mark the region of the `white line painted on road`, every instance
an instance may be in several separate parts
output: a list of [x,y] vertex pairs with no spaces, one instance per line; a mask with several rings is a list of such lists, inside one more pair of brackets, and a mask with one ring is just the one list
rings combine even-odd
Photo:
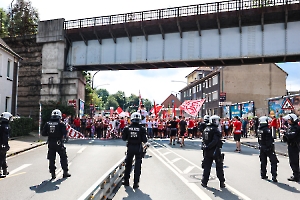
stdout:
[[11,175],[17,172],[22,170],[31,165],[32,164],[25,164],[21,166],[11,171],[10,171],[9,175]]
[[94,142],[94,140],[92,140],[88,142],[90,143],[90,144]]
[[[245,200],[250,200],[252,199],[248,197],[242,193],[232,187],[226,183],[226,186],[228,189],[229,190],[236,194],[238,196]],[[202,171],[203,171],[203,169],[197,165],[183,157],[172,150],[170,149],[168,149],[170,152],[176,155],[184,160],[194,166]],[[156,142],[154,142],[161,146],[163,146]],[[165,157],[163,157],[167,160],[169,160]],[[182,171],[181,173],[183,173]],[[213,173],[212,171],[211,173]]]
[[174,159],[170,162],[174,163],[182,159],[180,158],[176,158]]
[[211,200],[211,198],[202,190],[194,183],[190,183],[181,175],[172,167],[166,162],[158,155],[151,149],[148,150],[154,154],[152,155],[154,155],[168,168],[185,184],[192,190],[199,199],[204,200]]
[[185,174],[189,173],[196,167],[194,166],[189,166],[182,172]]
[[162,155],[164,155],[164,156],[169,154],[172,153],[168,151],[168,152],[163,153]]
[[83,152],[86,147],[82,147],[77,153],[79,154]]

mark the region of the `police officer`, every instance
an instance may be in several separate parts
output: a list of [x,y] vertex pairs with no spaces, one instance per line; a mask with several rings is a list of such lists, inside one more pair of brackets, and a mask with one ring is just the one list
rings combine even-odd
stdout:
[[8,144],[8,141],[10,133],[10,129],[9,122],[12,116],[11,113],[7,112],[3,112],[0,117],[0,170],[2,169],[2,173],[0,172],[0,176],[1,178],[5,178],[9,173],[7,170],[6,155],[7,152],[10,148]]
[[205,115],[203,118],[203,122],[201,122],[198,126],[199,131],[201,134],[202,135],[204,131],[204,130],[209,122],[210,115],[209,117],[209,115]]
[[221,137],[222,137],[221,133],[218,128],[218,127],[220,123],[220,117],[216,115],[214,115],[210,117],[210,118],[206,128],[205,128],[203,136],[203,146],[202,146],[204,158],[202,165],[203,171],[202,183],[200,184],[204,187],[207,187],[207,182],[208,182],[212,164],[213,160],[215,159],[217,176],[220,182],[220,187],[223,188],[225,187],[225,181],[223,167],[224,154],[221,153],[222,144]]
[[263,116],[259,118],[258,137],[258,141],[260,148],[260,156],[259,154],[261,165],[261,178],[263,179],[267,179],[268,177],[267,175],[266,177],[267,169],[266,171],[267,161],[268,156],[271,163],[271,170],[272,178],[273,182],[277,182],[277,163],[279,162],[275,153],[274,142],[274,140],[272,136],[272,133],[268,125],[271,120],[272,119],[266,116]]
[[56,109],[52,111],[50,121],[46,123],[43,129],[42,135],[44,136],[48,136],[48,153],[47,158],[49,161],[49,170],[53,179],[57,178],[56,177],[55,170],[56,170],[55,161],[56,157],[56,153],[58,153],[60,157],[61,166],[64,172],[63,174],[63,178],[67,178],[71,176],[68,172],[68,161],[65,147],[63,144],[63,138],[66,137],[67,133],[66,126],[61,120],[62,116],[61,111],[57,109]]
[[133,158],[135,156],[134,178],[134,183],[133,188],[135,189],[139,187],[139,183],[141,171],[141,167],[143,148],[142,143],[146,143],[147,142],[146,131],[145,127],[144,127],[140,124],[142,117],[141,119],[141,114],[138,112],[134,112],[131,116],[131,123],[130,125],[125,127],[122,133],[122,139],[127,142],[127,152],[125,169],[124,176],[124,180],[123,185],[128,186],[129,186],[129,181]]
[[284,117],[283,117],[285,121],[287,121],[289,125],[288,129],[284,135],[283,137],[283,141],[288,143],[288,150],[289,160],[290,166],[293,172],[293,176],[287,179],[290,181],[300,182],[299,181],[300,176],[299,171],[299,161],[300,141],[300,127],[298,124],[299,120],[295,114],[289,114]]

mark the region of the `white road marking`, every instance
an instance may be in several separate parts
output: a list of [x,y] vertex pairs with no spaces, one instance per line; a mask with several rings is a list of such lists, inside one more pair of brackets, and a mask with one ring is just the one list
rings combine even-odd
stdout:
[[154,155],[167,167],[185,184],[192,190],[199,199],[204,200],[211,200],[211,198],[202,190],[194,183],[190,183],[172,167],[166,162],[158,155],[151,149],[148,150],[154,154],[152,155]]
[[162,155],[164,155],[164,156],[169,154],[172,153],[168,151],[168,152],[163,153]]
[[174,163],[182,159],[180,158],[176,158],[174,159],[170,162]]
[[9,175],[12,175],[19,171],[20,171],[27,167],[31,165],[32,164],[25,164],[9,172]]
[[90,143],[90,144],[94,142],[94,140],[92,140],[88,142]]
[[[252,199],[248,197],[242,193],[232,187],[226,183],[226,186],[228,189],[229,190],[236,194],[238,196],[245,200],[250,200]],[[170,152],[176,155],[192,165],[193,166],[194,166],[202,171],[203,171],[203,169],[197,165],[183,157],[172,150],[170,149],[168,149]],[[167,160],[168,160],[165,156],[164,158]],[[159,146],[160,144],[156,142]],[[181,173],[183,173],[182,171]]]
[[185,174],[186,174],[192,171],[195,167],[196,166],[189,166],[182,172]]
[[83,152],[86,147],[82,147],[77,153],[79,154]]

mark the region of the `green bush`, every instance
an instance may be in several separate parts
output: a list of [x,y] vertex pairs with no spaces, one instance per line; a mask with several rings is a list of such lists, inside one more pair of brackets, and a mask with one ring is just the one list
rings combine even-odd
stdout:
[[34,123],[32,118],[22,117],[20,118],[16,118],[11,122],[10,123],[11,129],[11,133],[10,137],[15,137],[19,136],[28,135],[33,129],[33,123]]

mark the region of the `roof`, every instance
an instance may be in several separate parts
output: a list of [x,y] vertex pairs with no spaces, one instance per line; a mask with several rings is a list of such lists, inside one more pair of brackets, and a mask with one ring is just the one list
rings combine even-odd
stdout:
[[186,76],[184,77],[186,78],[192,74],[193,73],[199,71],[212,71],[211,67],[200,67],[194,70]]
[[22,59],[22,57],[12,50],[2,39],[1,37],[0,39],[0,48],[2,48],[12,54],[20,59]]
[[279,68],[279,69],[285,73],[286,73],[287,77],[288,75],[289,74],[285,71],[279,66],[275,63],[273,64]]
[[177,109],[181,104],[180,100],[175,96],[176,95],[171,94],[160,104],[162,105],[166,108],[170,105],[171,107],[172,102],[172,100]]

